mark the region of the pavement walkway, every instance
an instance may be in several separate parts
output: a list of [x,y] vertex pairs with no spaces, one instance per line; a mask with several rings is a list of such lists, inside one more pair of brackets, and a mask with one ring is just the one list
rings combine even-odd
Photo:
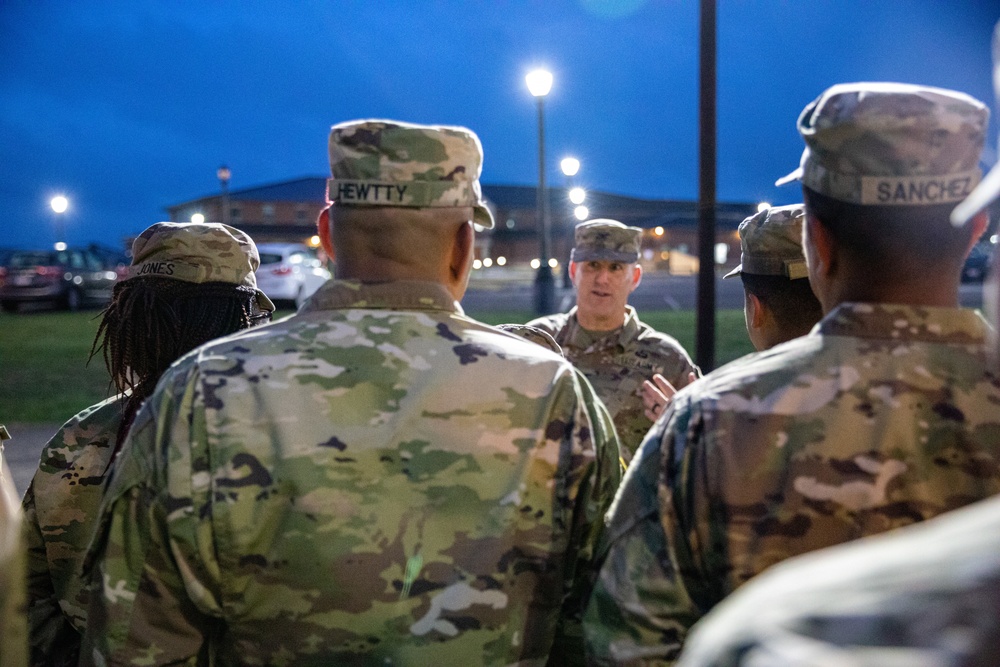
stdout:
[[45,444],[61,426],[61,423],[7,423],[6,426],[12,438],[4,443],[3,458],[9,466],[14,483],[19,495],[23,495],[27,488],[37,468],[41,453]]

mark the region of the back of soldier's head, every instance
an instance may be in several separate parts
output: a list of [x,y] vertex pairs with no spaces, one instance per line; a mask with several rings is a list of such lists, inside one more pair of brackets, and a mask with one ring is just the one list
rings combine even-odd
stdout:
[[329,147],[331,177],[328,182],[328,198],[331,204],[333,252],[338,257],[338,266],[369,260],[413,264],[432,262],[439,258],[441,246],[456,225],[472,220],[483,228],[493,228],[493,218],[482,197],[479,179],[482,166],[482,148],[476,135],[466,128],[412,124],[386,120],[363,120],[342,123],[330,128]]
[[961,261],[967,249],[969,232],[956,230],[946,223],[953,208],[966,197],[981,177],[978,165],[990,113],[982,103],[963,93],[937,88],[891,83],[860,83],[832,86],[803,110],[797,126],[806,144],[800,168],[778,183],[801,180],[807,212],[828,229],[840,248],[861,263],[877,262],[880,271],[896,274]]
[[739,275],[746,292],[757,297],[770,312],[779,330],[777,337],[783,341],[805,334],[822,317],[822,309],[809,284],[807,267],[802,248],[802,227],[805,208],[800,204],[785,206],[768,208],[748,217],[739,226],[742,253],[740,265],[724,276],[724,280]]
[[122,425],[123,434],[140,402],[150,394],[162,373],[178,358],[192,349],[214,339],[269,320],[275,306],[257,287],[255,272],[259,265],[258,251],[252,239],[241,230],[219,223],[186,223],[160,222],[150,226],[137,237],[132,245],[133,261],[126,274],[115,287],[112,300],[104,312],[91,354],[101,351],[113,383],[119,392],[131,391]]

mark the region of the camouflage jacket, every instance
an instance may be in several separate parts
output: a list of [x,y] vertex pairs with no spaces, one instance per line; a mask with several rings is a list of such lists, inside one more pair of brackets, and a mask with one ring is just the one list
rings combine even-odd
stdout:
[[675,657],[689,627],[721,599],[762,570],[791,556],[910,524],[1000,492],[1000,381],[985,370],[987,324],[974,310],[845,303],[827,315],[808,335],[732,363],[678,394],[645,441],[625,479],[606,527],[609,546],[585,619],[588,649],[597,663],[640,658],[653,663]]
[[88,589],[81,578],[79,571],[96,523],[104,486],[122,417],[122,397],[114,397],[84,410],[66,422],[45,446],[36,472],[22,502],[28,554],[28,578],[29,622],[32,663],[40,665],[75,664],[81,636],[87,621]]
[[1000,498],[991,498],[911,527],[787,560],[771,569],[725,600],[694,628],[681,656],[681,667],[768,667],[837,665],[841,667],[882,667],[888,665],[918,665],[922,667],[986,666],[1000,664],[1000,511]]
[[24,576],[25,571],[24,552],[21,537],[21,514],[16,493],[10,473],[2,456],[2,438],[0,438],[0,667],[23,667],[28,664]]
[[688,384],[689,373],[698,371],[683,347],[673,337],[657,331],[640,321],[633,307],[628,306],[625,321],[621,328],[608,332],[596,332],[585,329],[578,323],[575,306],[569,313],[561,313],[530,321],[528,325],[539,328],[553,336],[567,358],[584,373],[612,415],[621,445],[623,463],[627,465],[653,423],[645,415],[641,393],[642,383],[657,373],[662,374],[678,389]]
[[582,376],[564,358],[518,337],[469,319],[441,285],[402,281],[371,285],[331,280],[290,318],[213,342],[185,356],[166,373],[135,421],[107,492],[100,532],[87,563],[104,587],[94,598],[84,644],[87,659],[123,665],[196,664],[288,665],[297,664],[543,664],[549,655],[562,615],[579,619],[589,588],[593,550],[620,474],[613,424]]

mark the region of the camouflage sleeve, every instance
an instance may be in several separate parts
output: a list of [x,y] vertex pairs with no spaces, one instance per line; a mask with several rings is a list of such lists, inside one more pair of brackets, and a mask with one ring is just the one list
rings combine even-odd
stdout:
[[684,458],[694,444],[685,442],[690,414],[683,393],[648,434],[628,469],[609,516],[605,541],[598,552],[603,559],[597,582],[584,617],[584,627],[589,664],[669,664],[677,658],[688,630],[703,612],[691,597],[691,551],[686,544],[675,544],[677,538],[686,539],[686,533],[670,525],[675,519],[670,489],[663,488],[663,480],[671,478],[674,456]]
[[612,420],[607,410],[583,374],[574,367],[573,371],[577,403],[572,437],[575,442],[571,450],[585,453],[593,452],[593,462],[580,467],[571,477],[570,484],[577,487],[573,508],[571,534],[567,551],[567,593],[551,654],[553,662],[562,665],[584,665],[582,618],[584,607],[590,595],[596,573],[594,559],[597,547],[603,533],[604,517],[609,509],[621,479],[619,444]]
[[36,512],[34,486],[33,482],[28,488],[22,501],[23,523],[22,534],[26,548],[27,566],[28,624],[30,643],[31,665],[63,665],[76,664],[80,643],[80,636],[61,609],[50,572],[46,548]]
[[192,410],[197,375],[178,372],[170,377],[141,409],[120,454],[101,512],[101,523],[84,568],[90,571],[92,590],[89,620],[84,639],[84,654],[98,663],[121,665],[201,665],[219,606],[216,580],[210,574],[216,566],[214,545],[204,541],[205,527],[198,518],[207,516],[195,508],[195,503],[205,501],[205,495],[193,492],[198,476],[190,467],[191,454],[201,433],[199,415]]
[[676,367],[673,371],[672,376],[666,373],[664,374],[674,387],[679,390],[691,384],[690,378],[690,374],[694,373],[696,379],[703,377],[700,369],[690,358],[686,352],[681,347],[681,354],[678,355]]

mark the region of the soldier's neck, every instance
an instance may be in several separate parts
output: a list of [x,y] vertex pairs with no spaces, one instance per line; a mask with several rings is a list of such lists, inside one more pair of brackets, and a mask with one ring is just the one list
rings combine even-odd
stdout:
[[959,279],[950,280],[937,275],[936,280],[925,280],[888,283],[878,280],[869,275],[866,279],[838,282],[831,286],[830,293],[822,302],[824,314],[828,313],[841,303],[850,302],[882,303],[903,305],[954,308],[959,307]]
[[623,326],[625,319],[625,312],[623,311],[620,317],[602,317],[591,314],[584,314],[578,309],[576,314],[577,320],[582,327],[588,331],[603,332],[616,330]]

